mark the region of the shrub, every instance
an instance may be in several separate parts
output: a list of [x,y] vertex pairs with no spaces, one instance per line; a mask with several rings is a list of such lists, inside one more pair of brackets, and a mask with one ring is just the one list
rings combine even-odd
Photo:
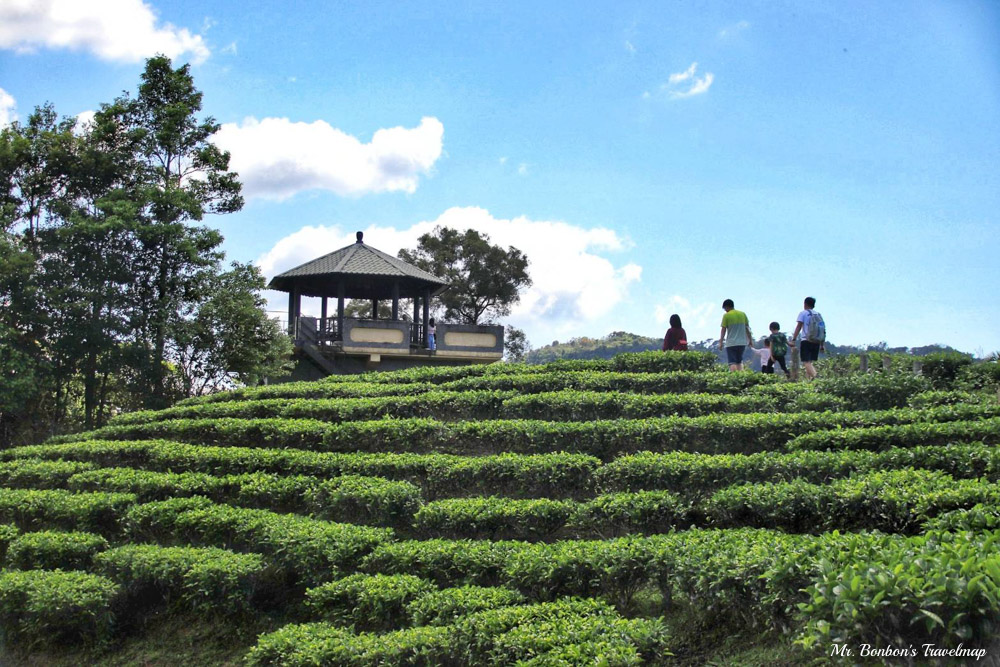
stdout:
[[425,505],[414,515],[414,528],[421,533],[433,537],[509,539],[542,539],[550,536],[564,526],[575,509],[575,503],[543,499],[519,500],[492,496],[486,497],[447,499],[432,502]]
[[927,378],[935,389],[950,389],[954,387],[955,381],[961,369],[972,364],[971,356],[956,352],[938,352],[927,355],[922,358],[923,365],[922,370],[923,376]]
[[460,662],[454,658],[453,627],[427,627],[411,628],[383,634],[362,633],[355,634],[349,630],[326,623],[308,623],[286,626],[275,632],[263,635],[245,657],[248,667],[261,667],[279,665],[287,667],[314,667],[318,665],[358,666],[383,665],[410,665],[430,667],[445,664],[456,664]]
[[955,388],[959,389],[970,390],[992,389],[994,391],[1000,389],[1000,361],[985,361],[963,366],[959,369],[955,384]]
[[0,563],[4,562],[10,543],[20,534],[20,530],[16,526],[8,524],[0,524]]
[[579,507],[572,520],[571,530],[580,534],[595,535],[605,538],[634,533],[660,533],[688,523],[688,506],[675,493],[661,490],[611,493],[599,496]]
[[108,541],[100,535],[82,532],[70,532],[41,531],[23,534],[12,541],[7,551],[6,566],[12,569],[43,569],[84,570],[89,568],[96,554],[108,548]]
[[409,526],[422,501],[420,489],[411,483],[402,481],[390,481],[382,478],[345,475],[322,483],[306,492],[306,501],[318,516],[331,520],[370,525],[393,526]]
[[920,645],[930,643],[946,647],[983,646],[996,636],[1000,614],[1000,556],[997,547],[1000,533],[992,531],[985,533],[931,533],[902,540],[884,542],[877,548],[871,548],[872,539],[864,535],[845,537],[838,547],[824,550],[812,582],[805,590],[808,600],[798,605],[802,630],[797,642],[824,652],[834,643],[867,644],[877,647]]
[[511,541],[494,541],[430,539],[402,541],[378,545],[362,562],[361,569],[367,573],[410,574],[434,581],[439,586],[445,587],[472,584],[487,586],[497,585],[504,579],[503,571],[510,555],[525,547],[528,543]]
[[406,619],[405,608],[410,602],[431,591],[436,590],[433,584],[416,576],[403,574],[384,575],[355,574],[306,591],[306,605],[317,618],[341,625],[351,625],[360,630],[371,630],[384,631],[396,628]]
[[700,372],[714,370],[717,365],[717,359],[714,353],[689,351],[685,352],[670,351],[666,352],[656,351],[619,353],[611,361],[610,365],[613,370],[628,372],[666,372],[681,371]]
[[405,614],[414,626],[427,625],[448,625],[462,617],[476,612],[525,603],[525,598],[519,592],[501,587],[467,586],[448,588],[424,593],[406,605]]
[[113,603],[120,590],[115,583],[105,578],[87,573],[39,570],[0,572],[0,623],[7,641],[25,650],[31,650],[39,646],[66,647],[103,643],[111,637],[114,627]]
[[0,463],[0,486],[42,489],[49,489],[62,487],[70,477],[76,474],[94,468],[93,464],[83,462],[63,461],[48,461],[29,459],[17,459]]
[[109,493],[81,493],[77,494],[62,490],[27,490],[0,488],[0,521],[11,521],[23,529],[55,527],[70,529],[78,528],[96,532],[113,533],[117,531],[119,518],[127,508],[135,502],[135,496],[131,494]]
[[906,406],[908,399],[914,395],[929,388],[929,383],[924,378],[908,373],[891,374],[850,375],[843,377],[818,379],[814,384],[816,391],[843,399],[854,410],[882,410]]
[[172,604],[203,612],[230,613],[249,610],[251,597],[265,578],[265,566],[262,556],[255,554],[239,554],[216,548],[170,547],[141,544],[132,544],[111,549],[100,554],[95,559],[95,566],[102,574],[122,584],[133,600],[148,600],[151,594]]

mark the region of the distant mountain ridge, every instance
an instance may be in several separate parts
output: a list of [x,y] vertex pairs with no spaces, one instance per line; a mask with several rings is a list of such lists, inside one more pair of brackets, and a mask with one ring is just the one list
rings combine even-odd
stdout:
[[[645,336],[617,330],[601,338],[580,337],[564,342],[554,341],[550,344],[530,351],[525,358],[527,364],[540,364],[565,359],[607,359],[624,352],[638,352],[662,349],[662,338]],[[949,346],[937,344],[911,348],[903,347],[889,347],[883,342],[876,345],[838,345],[827,342],[826,349],[829,354],[836,355],[872,351],[892,353],[908,353],[918,357],[937,352],[960,352]],[[698,342],[688,342],[691,350],[715,352],[722,362],[725,355],[717,349],[717,339],[706,339]]]

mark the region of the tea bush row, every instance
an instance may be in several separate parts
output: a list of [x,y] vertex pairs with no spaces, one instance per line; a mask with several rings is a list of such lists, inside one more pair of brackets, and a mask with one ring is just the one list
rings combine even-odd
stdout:
[[83,644],[102,644],[110,640],[115,629],[115,617],[114,604],[120,593],[119,586],[106,577],[75,571],[24,570],[0,572],[0,622],[5,642],[24,650],[45,646],[75,646]]
[[956,480],[942,471],[904,470],[870,472],[820,485],[798,480],[788,482],[733,485],[701,499],[686,500],[668,491],[619,492],[601,495],[587,502],[548,500],[516,500],[497,497],[463,498],[434,501],[421,507],[412,520],[417,534],[430,537],[493,539],[547,540],[557,536],[585,538],[590,536],[609,537],[632,533],[657,533],[692,525],[724,527],[749,527],[776,528],[795,533],[812,533],[835,529],[877,529],[889,532],[914,532],[930,517],[952,510],[1000,502],[1000,486],[980,480]]
[[495,493],[513,497],[583,497],[592,495],[594,474],[600,465],[600,459],[582,454],[558,453],[542,454],[502,454],[474,457],[447,454],[333,453],[299,450],[209,446],[155,440],[151,441],[85,441],[64,444],[28,446],[0,452],[2,456],[21,466],[30,466],[34,459],[66,459],[65,464],[81,461],[93,466],[128,466],[162,472],[172,471],[218,475],[265,473],[327,477],[354,475],[381,477],[418,484],[426,499]]
[[246,658],[250,666],[338,664],[343,665],[398,664],[425,665],[456,664],[561,664],[552,660],[561,655],[587,656],[592,661],[604,660],[604,664],[637,665],[668,655],[666,629],[660,621],[622,618],[614,609],[596,600],[562,600],[554,602],[504,607],[478,612],[459,618],[453,625],[418,627],[381,634],[356,634],[331,624],[315,623],[288,626],[262,637]]
[[957,478],[986,478],[992,481],[1000,481],[1000,448],[980,442],[966,444],[952,444],[889,449],[878,451],[861,450],[770,452],[751,454],[696,454],[685,452],[654,453],[646,452],[617,458],[601,466],[594,474],[595,487],[601,492],[654,490],[659,489],[669,490],[689,496],[698,496],[722,487],[740,483],[781,482],[796,479],[818,483],[869,471],[914,468],[941,470]]
[[[914,642],[932,640],[941,643],[980,642],[993,635],[1000,610],[1000,572],[996,547],[1000,532],[933,533],[909,537],[876,533],[792,535],[761,529],[712,530],[696,529],[660,535],[612,540],[545,543],[446,541],[399,542],[382,545],[363,561],[366,572],[405,573],[434,580],[440,585],[471,584],[515,587],[531,599],[545,600],[566,595],[603,597],[628,610],[637,591],[651,585],[659,588],[665,607],[680,605],[714,623],[730,623],[731,627],[770,628],[796,631],[806,645],[818,646],[811,638],[833,627],[825,642],[842,635],[860,643],[874,625],[850,623],[851,601],[867,600],[863,613],[881,616],[876,632],[882,643],[901,637]],[[931,610],[943,623],[927,625],[919,610]],[[853,567],[861,578],[842,576]],[[878,604],[891,595],[893,606]]]
[[882,451],[895,447],[911,447],[921,445],[943,445],[951,443],[980,441],[989,444],[1000,444],[1000,417],[990,417],[975,421],[960,421],[940,423],[922,423],[885,425],[862,428],[847,428],[803,434],[790,441],[787,445],[788,450],[859,450]]
[[335,577],[340,570],[350,570],[374,547],[393,538],[392,530],[324,521],[291,514],[280,514],[264,510],[236,508],[226,505],[218,505],[205,498],[204,497],[179,498],[134,506],[125,516],[123,521],[131,538],[159,542],[174,540],[194,545],[214,546],[262,554],[296,580],[306,583],[322,582]]
[[114,533],[118,529],[120,517],[136,502],[135,494],[97,492],[89,493],[78,493],[57,489],[20,489],[0,488],[0,521],[13,523],[23,530],[47,528],[79,529],[101,533]]
[[[500,420],[445,422],[429,419],[393,419],[337,424],[311,420],[252,419],[181,420],[108,427],[89,433],[55,439],[60,442],[99,438],[122,439],[179,439],[197,444],[298,448],[323,451],[428,452],[471,454],[571,452],[589,454],[607,460],[621,454],[642,451],[693,451],[705,453],[750,453],[778,449],[797,436],[812,434],[801,447],[821,448],[825,435],[813,431],[913,423],[981,419],[1000,415],[1000,405],[946,406],[924,410],[902,409],[882,411],[827,413],[709,415],[701,417],[669,417],[640,420],[605,420],[586,422],[555,422],[524,420]],[[988,419],[979,431],[995,429],[995,422]]]
[[[794,401],[782,405],[774,396],[755,395],[735,396],[723,394],[680,394],[650,395],[615,392],[586,392],[571,390],[522,395],[514,391],[477,391],[460,392],[430,392],[420,396],[353,399],[276,399],[205,404],[170,408],[162,411],[129,413],[115,419],[113,425],[141,424],[173,419],[237,418],[241,419],[264,418],[313,419],[334,423],[380,419],[387,417],[402,418],[425,417],[451,421],[462,419],[535,419],[553,421],[585,421],[626,418],[630,419],[669,416],[701,416],[716,413],[797,412],[801,406]],[[825,409],[831,405],[813,405],[808,409]]]
[[270,473],[252,473],[218,476],[195,472],[157,472],[124,468],[103,468],[78,474],[68,479],[65,486],[74,491],[104,491],[133,493],[140,503],[179,497],[200,495],[222,503],[282,512],[294,512],[312,514],[327,519],[366,524],[389,525],[408,520],[422,502],[419,488],[410,483],[379,478],[348,475],[328,479],[299,475],[288,476]]

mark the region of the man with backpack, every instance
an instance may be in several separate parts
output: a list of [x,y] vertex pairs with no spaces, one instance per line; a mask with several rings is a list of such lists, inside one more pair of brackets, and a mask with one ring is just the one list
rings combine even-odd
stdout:
[[798,339],[801,331],[800,356],[808,380],[816,379],[817,373],[813,365],[818,358],[819,352],[823,350],[826,336],[826,330],[825,323],[821,315],[815,309],[815,299],[807,296],[804,301],[804,310],[800,312],[796,320],[797,324],[792,337],[793,344]]

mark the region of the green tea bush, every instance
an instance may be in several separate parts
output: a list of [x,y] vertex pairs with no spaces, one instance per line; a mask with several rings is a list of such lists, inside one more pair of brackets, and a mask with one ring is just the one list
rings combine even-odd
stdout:
[[487,587],[467,585],[460,587],[456,587],[430,591],[422,594],[407,604],[405,610],[405,615],[413,626],[430,625],[448,625],[460,618],[476,612],[526,603],[525,597],[518,592],[504,587]]
[[973,391],[986,389],[996,391],[1000,388],[1000,361],[985,361],[963,366],[959,369],[954,388]]
[[983,533],[930,533],[900,541],[886,541],[876,545],[868,535],[845,536],[833,547],[824,550],[812,582],[804,591],[808,599],[797,606],[803,628],[797,642],[825,654],[833,643],[868,644],[878,648],[916,646],[930,643],[946,647],[987,646],[1000,627],[1000,531]]
[[476,613],[458,620],[454,626],[453,637],[454,657],[466,664],[513,664],[538,657],[563,646],[600,642],[605,644],[610,653],[615,654],[625,651],[635,664],[661,658],[670,654],[667,645],[667,630],[661,621],[644,619],[625,620],[611,607],[598,600],[569,599],[530,605],[504,607]]
[[85,645],[103,644],[111,638],[115,625],[113,608],[119,592],[118,586],[111,580],[88,573],[38,570],[0,572],[0,624],[6,642],[25,650],[44,646],[70,648]]
[[327,623],[306,623],[286,626],[274,632],[263,635],[245,657],[247,667],[260,667],[280,665],[286,667],[314,667],[318,665],[336,665],[346,667],[380,665],[409,665],[425,667],[454,664],[467,664],[453,657],[455,650],[453,643],[454,632],[452,627],[417,627],[381,634],[366,633],[356,634],[347,629]]
[[646,352],[622,353],[615,356],[611,361],[610,365],[613,370],[628,372],[673,372],[678,371],[701,372],[714,370],[719,366],[715,353],[709,352],[646,351]]
[[422,503],[420,488],[406,481],[390,481],[382,478],[345,475],[321,483],[305,492],[305,500],[317,516],[327,519],[360,524],[396,527],[409,526]]
[[661,533],[689,523],[689,506],[671,491],[654,490],[635,492],[620,492],[601,495],[579,506],[572,519],[569,531],[579,535],[594,535],[604,538],[636,533]]
[[927,518],[948,511],[1000,500],[1000,486],[978,480],[955,480],[948,474],[938,471],[904,469],[900,470],[870,472],[822,485],[796,480],[774,484],[748,484],[730,487],[717,492],[694,511],[703,512],[708,522],[722,527],[749,526],[780,529],[796,533],[804,533],[835,529],[877,529],[889,532],[912,532]]
[[952,390],[931,390],[911,396],[908,402],[909,407],[919,409],[934,408],[949,405],[966,405],[987,403],[994,399],[985,394],[970,391]]
[[405,607],[423,595],[437,589],[432,583],[412,575],[378,575],[356,574],[306,590],[306,604],[313,617],[340,625],[351,625],[357,630],[376,631],[385,631],[397,628],[406,621]]
[[0,563],[3,563],[10,544],[20,534],[20,530],[16,526],[9,524],[0,524]]
[[813,383],[817,392],[844,399],[852,410],[883,410],[906,406],[909,399],[914,395],[930,388],[928,381],[921,377],[907,373],[881,374],[855,375],[832,378],[822,378]]
[[130,544],[105,551],[94,558],[96,571],[122,585],[126,593],[132,600],[149,602],[150,598],[164,600],[167,604],[195,610],[200,612],[231,613],[250,611],[252,596],[264,583],[267,576],[263,558],[256,554],[239,554],[219,548],[171,547],[143,544]]
[[847,428],[809,433],[798,436],[788,442],[786,448],[791,451],[808,449],[823,450],[865,449],[875,451],[882,451],[894,447],[910,447],[920,445],[944,445],[954,443],[984,442],[990,444],[1000,444],[1000,418],[995,417],[976,421],[959,421],[940,423],[921,423],[874,426],[866,428]]
[[0,520],[13,523],[24,529],[48,528],[52,527],[70,529],[77,528],[102,533],[113,533],[117,531],[119,518],[136,500],[135,495],[116,493],[74,493],[57,489],[45,490],[0,488]]
[[392,530],[323,521],[290,514],[278,514],[264,510],[235,508],[225,505],[216,505],[204,498],[194,497],[149,503],[135,507],[124,519],[132,535],[158,534],[158,540],[170,538],[182,540],[198,545],[217,546],[263,553],[275,564],[305,583],[320,583],[335,577],[339,570],[353,568],[374,547],[392,538]]
[[361,570],[373,574],[411,574],[433,581],[440,587],[468,585],[495,586],[506,580],[503,571],[510,556],[527,546],[526,542],[503,541],[427,539],[429,540],[404,540],[396,542],[384,543],[374,548],[361,564]]
[[0,485],[9,487],[22,488],[50,489],[63,487],[68,479],[78,473],[95,468],[93,464],[84,462],[64,461],[51,461],[28,459],[17,459],[0,463]]
[[414,517],[414,527],[417,532],[432,537],[506,539],[545,539],[563,527],[575,510],[575,504],[570,502],[544,499],[517,500],[492,496],[484,497],[445,499],[431,502],[421,507]]
[[979,442],[965,444],[919,446],[873,451],[866,450],[765,452],[750,455],[736,454],[707,455],[683,452],[657,453],[646,452],[617,458],[597,470],[594,477],[600,492],[657,490],[671,490],[689,498],[702,496],[720,487],[743,483],[780,482],[798,478],[808,482],[821,483],[860,472],[906,468],[919,468],[945,471],[957,478],[986,478],[992,481],[1000,481],[1000,448]]
[[941,514],[926,521],[923,529],[928,532],[933,531],[945,531],[949,532],[966,531],[982,532],[987,531],[994,531],[1000,529],[1000,506],[993,504],[978,504],[970,508],[960,509]]
[[430,455],[423,480],[430,500],[440,497],[495,494],[518,498],[583,498],[593,493],[593,478],[601,463],[600,459],[590,455],[556,452],[538,455],[506,453],[494,455],[467,457],[447,455]]
[[534,544],[512,549],[505,554],[501,583],[519,590],[532,600],[550,600],[563,596],[604,597],[623,611],[630,610],[634,596],[651,578],[650,566],[652,555],[649,540],[628,537],[614,540],[569,540],[548,544]]
[[38,531],[22,534],[11,542],[7,552],[5,566],[10,569],[37,569],[88,570],[95,556],[110,546],[104,537],[91,533],[77,532]]
[[922,358],[922,373],[935,389],[953,389],[956,379],[960,371],[965,367],[972,365],[973,361],[971,356],[956,352],[938,352],[927,355]]

